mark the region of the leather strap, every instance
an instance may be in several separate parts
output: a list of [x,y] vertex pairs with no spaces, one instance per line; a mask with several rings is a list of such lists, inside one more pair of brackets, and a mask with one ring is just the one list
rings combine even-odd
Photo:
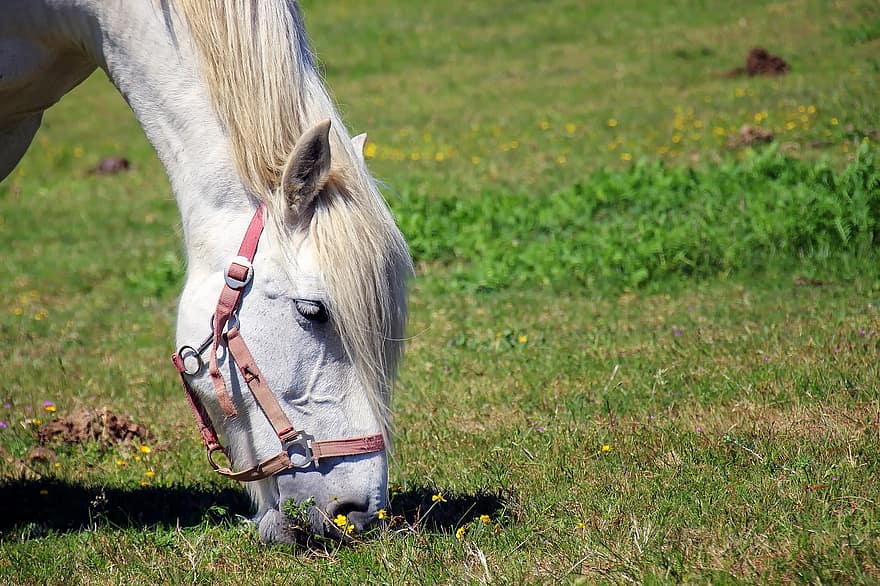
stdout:
[[333,440],[315,441],[310,444],[314,460],[317,462],[321,459],[326,458],[345,456],[358,455],[382,451],[386,448],[382,433],[352,438]]
[[226,455],[225,450],[219,448],[216,450],[209,450],[208,457],[210,463],[213,469],[218,473],[233,480],[244,482],[251,482],[264,479],[294,467],[287,453],[282,451],[252,467],[236,472],[230,468],[217,465],[214,461],[212,456],[214,451],[221,451]]
[[204,407],[185,377],[185,368],[183,360],[178,353],[174,353],[171,359],[180,376],[184,392],[190,407],[196,420],[200,435],[210,455],[213,450],[222,449],[215,429]]
[[[238,263],[233,260],[228,268],[225,276],[243,284],[236,288],[231,287],[227,278],[217,304],[213,320],[213,344],[211,350],[209,372],[221,407],[228,418],[236,415],[236,410],[227,391],[217,360],[217,352],[223,332],[229,319],[236,311],[242,296],[243,290],[252,277],[249,273],[253,267]],[[260,204],[252,218],[240,245],[237,258],[245,259],[250,265],[253,261],[263,229],[263,205]]]
[[237,327],[233,327],[226,333],[227,347],[244,379],[258,404],[268,419],[281,442],[285,443],[298,434],[265,381]]

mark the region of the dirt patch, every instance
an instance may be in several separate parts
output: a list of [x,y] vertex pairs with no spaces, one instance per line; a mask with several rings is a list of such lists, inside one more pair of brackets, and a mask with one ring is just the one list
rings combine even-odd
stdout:
[[773,132],[768,129],[751,125],[743,125],[735,135],[730,135],[728,139],[728,146],[732,148],[739,148],[772,142],[774,138]]
[[727,72],[727,76],[732,77],[736,77],[744,75],[753,76],[780,76],[789,73],[791,69],[789,64],[781,57],[770,54],[767,50],[757,47],[750,50],[744,67],[738,67]]
[[96,441],[105,446],[137,439],[144,441],[152,438],[152,435],[145,426],[133,422],[130,416],[115,414],[106,408],[96,410],[86,410],[57,419],[42,425],[37,432],[41,444],[60,443],[80,444],[90,441]]
[[130,163],[125,157],[117,156],[101,158],[92,172],[99,175],[110,175],[129,171],[131,167]]
[[25,460],[32,464],[44,464],[57,460],[57,455],[50,449],[41,446],[37,446],[28,451]]

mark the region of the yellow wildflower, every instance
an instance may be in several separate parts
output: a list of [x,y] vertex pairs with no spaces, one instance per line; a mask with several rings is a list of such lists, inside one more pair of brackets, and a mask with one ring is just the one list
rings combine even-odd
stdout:
[[609,118],[607,122],[608,126],[613,128],[617,126],[618,122],[615,118]]
[[461,526],[456,530],[456,534],[455,534],[457,539],[460,540],[462,539],[464,534],[466,530],[466,526]]
[[625,152],[620,155],[621,160],[626,161],[630,161],[632,158],[632,156],[629,152]]
[[550,125],[548,121],[544,120],[542,120],[539,125],[542,130],[546,130],[549,129]]
[[528,336],[524,335],[520,335],[518,338],[518,341],[520,344],[524,344],[528,342]]
[[154,477],[155,473],[153,470],[146,470],[144,474],[147,478],[151,478]]
[[380,509],[378,512],[378,519],[380,520],[384,520],[388,518],[388,517],[387,513],[385,509]]
[[140,451],[144,454],[149,454],[152,452],[151,448],[147,445],[141,445],[140,447]]
[[127,465],[127,464],[124,460],[120,459],[117,459],[116,462],[115,462],[118,467],[121,467]]
[[482,523],[487,524],[491,523],[491,519],[489,515],[483,514],[481,515],[480,515],[479,519]]
[[836,117],[832,117],[830,123],[831,121],[831,125],[838,125],[839,123],[838,119]]
[[447,499],[443,496],[442,492],[438,492],[437,494],[432,495],[432,502],[447,502]]
[[377,149],[377,145],[371,142],[366,145],[364,149],[364,154],[365,158],[373,158],[376,154]]
[[566,123],[565,125],[565,129],[568,134],[572,134],[574,133],[576,129],[576,125],[572,123]]
[[333,521],[343,532],[347,534],[352,532],[354,529],[354,525],[349,522],[347,516],[340,514],[339,513]]
[[611,446],[608,444],[603,444],[601,447],[601,452],[606,453],[611,451]]

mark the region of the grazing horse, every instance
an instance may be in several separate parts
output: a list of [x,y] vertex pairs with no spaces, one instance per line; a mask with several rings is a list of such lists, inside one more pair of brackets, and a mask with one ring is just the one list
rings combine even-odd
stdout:
[[[315,68],[297,3],[281,0],[0,0],[0,180],[8,174],[25,152],[39,126],[43,112],[100,66],[126,99],[167,171],[182,219],[187,269],[179,306],[174,360],[215,470],[245,482],[254,501],[261,539],[291,542],[297,535],[285,513],[287,501],[306,506],[310,532],[333,536],[367,527],[386,503],[389,429],[388,399],[401,351],[406,317],[406,282],[413,269],[407,246],[362,158],[363,136],[351,140]],[[218,451],[224,451],[230,464],[214,463]]]

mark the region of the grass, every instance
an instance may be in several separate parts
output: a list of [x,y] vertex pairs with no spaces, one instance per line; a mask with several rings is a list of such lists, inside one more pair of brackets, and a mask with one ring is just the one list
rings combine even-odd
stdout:
[[[263,545],[237,515],[247,515],[247,500],[236,485],[212,476],[168,360],[180,273],[177,211],[159,165],[125,105],[99,73],[50,111],[29,155],[0,187],[1,306],[0,459],[0,583],[278,582],[383,583],[805,582],[874,583],[880,579],[878,501],[878,314],[876,228],[877,11],[869,2],[713,5],[698,3],[478,3],[450,11],[437,3],[304,3],[304,13],[329,81],[354,130],[370,132],[370,165],[393,186],[389,199],[420,264],[412,289],[411,336],[395,402],[397,432],[390,522],[351,544],[315,543],[309,548]],[[37,443],[33,421],[104,406],[131,415],[154,433],[144,445],[62,447],[46,460],[27,457]],[[774,79],[723,77],[758,43],[792,63],[792,74]],[[727,136],[746,123],[769,128],[778,136],[769,150],[730,149]],[[102,155],[129,157],[134,171],[107,178],[88,173]],[[762,212],[739,217],[741,199]]]

